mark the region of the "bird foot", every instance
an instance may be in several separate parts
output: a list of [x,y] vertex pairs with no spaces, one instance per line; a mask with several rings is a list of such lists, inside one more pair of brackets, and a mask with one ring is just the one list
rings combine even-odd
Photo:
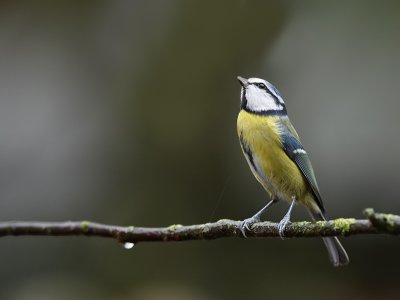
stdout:
[[286,228],[286,226],[290,223],[291,223],[290,219],[290,215],[285,215],[283,219],[279,222],[278,227],[279,237],[280,235],[281,239],[284,239],[284,232]]
[[250,231],[253,224],[259,222],[260,222],[260,218],[256,216],[252,216],[254,217],[248,218],[246,219],[241,222],[240,227],[239,227],[244,237],[247,238],[246,231]]

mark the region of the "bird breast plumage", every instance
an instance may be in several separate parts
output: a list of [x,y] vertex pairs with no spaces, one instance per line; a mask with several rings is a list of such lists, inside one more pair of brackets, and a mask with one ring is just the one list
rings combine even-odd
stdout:
[[269,193],[271,197],[275,197],[279,200],[291,201],[294,195],[299,202],[308,202],[311,195],[306,180],[297,166],[287,155],[283,149],[282,143],[279,133],[279,116],[274,116],[256,115],[242,110],[239,114],[237,122],[237,129],[242,149],[248,163],[254,175],[257,179]]

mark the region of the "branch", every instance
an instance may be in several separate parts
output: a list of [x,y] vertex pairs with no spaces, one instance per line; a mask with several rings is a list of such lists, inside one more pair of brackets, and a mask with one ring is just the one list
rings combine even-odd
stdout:
[[[175,241],[198,240],[208,240],[226,237],[243,237],[239,227],[242,222],[223,219],[213,223],[186,226],[178,225],[172,225],[168,227],[156,228],[150,228],[130,226],[126,227],[102,224],[85,221],[70,222],[0,222],[0,237],[9,236],[77,236],[81,235],[102,237],[114,239],[122,243],[133,243],[151,241]],[[400,216],[389,214],[375,213],[374,210],[369,208],[364,211],[367,219],[340,218],[335,220],[314,222],[296,222],[288,224],[285,231],[285,238],[302,237],[345,236],[364,234],[377,234],[384,233],[396,235],[400,235]],[[246,235],[249,237],[279,237],[278,228],[278,224],[269,222],[261,222],[253,225],[251,231]]]

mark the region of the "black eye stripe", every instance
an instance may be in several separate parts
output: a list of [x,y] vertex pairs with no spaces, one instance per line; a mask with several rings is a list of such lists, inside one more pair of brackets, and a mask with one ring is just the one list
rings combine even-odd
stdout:
[[256,86],[261,89],[266,91],[266,92],[274,98],[276,104],[279,105],[285,106],[284,104],[280,102],[278,98],[274,93],[269,90],[267,86],[263,83],[253,82],[255,83],[249,83]]
[[249,83],[256,86],[261,89],[266,90],[268,91],[267,86],[263,83]]
[[262,89],[266,89],[266,85],[263,83],[258,83],[257,86]]

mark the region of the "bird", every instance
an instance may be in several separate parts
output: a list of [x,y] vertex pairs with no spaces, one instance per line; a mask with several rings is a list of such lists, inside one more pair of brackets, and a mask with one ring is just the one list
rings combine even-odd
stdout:
[[[289,209],[278,225],[279,237],[284,238],[285,227],[290,223],[291,213],[295,204],[300,204],[307,209],[313,221],[326,221],[325,210],[320,192],[312,166],[307,152],[303,146],[297,133],[288,116],[285,103],[279,91],[268,81],[258,78],[245,78],[238,76],[237,78],[241,86],[240,103],[240,110],[237,120],[237,131],[242,151],[254,176],[270,196],[270,201],[252,217],[246,219],[240,223],[240,229],[244,237],[246,237],[246,230],[250,230],[253,224],[261,221],[261,216],[274,204],[280,201],[285,201],[290,203]],[[349,257],[337,237],[322,237],[328,251],[329,259],[334,266],[341,266],[349,264]]]

